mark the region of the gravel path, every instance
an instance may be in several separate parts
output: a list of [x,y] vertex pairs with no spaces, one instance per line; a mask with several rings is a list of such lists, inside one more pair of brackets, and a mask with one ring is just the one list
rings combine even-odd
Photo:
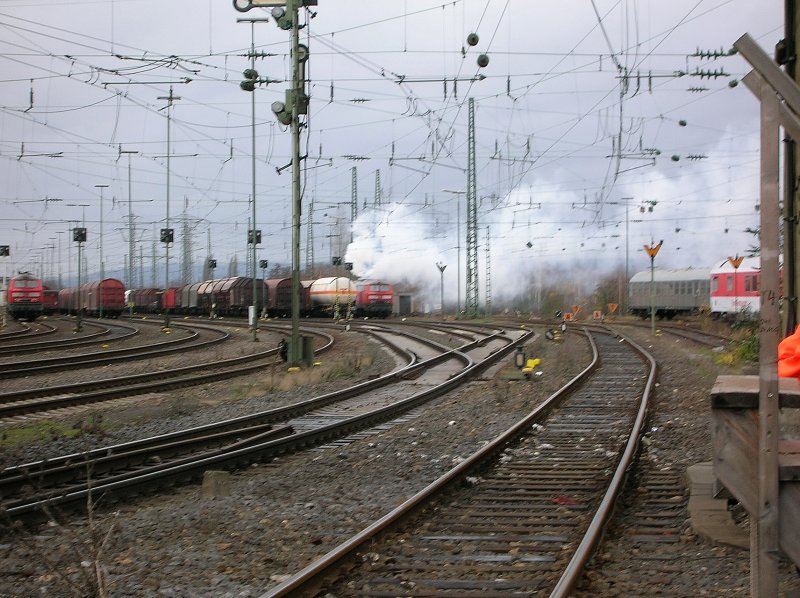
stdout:
[[[32,535],[19,529],[0,539],[0,596],[84,596],[92,586],[92,561],[97,560],[108,575],[109,595],[118,598],[151,596],[256,597],[415,493],[530,410],[588,364],[589,352],[581,335],[569,332],[561,343],[539,339],[526,349],[529,355],[542,358],[544,375],[538,381],[507,381],[510,367],[419,409],[387,431],[254,467],[231,477],[231,496],[202,499],[198,485],[182,488],[171,494],[139,499],[112,511],[100,507],[91,523],[84,518],[44,527]],[[356,333],[340,333],[335,354],[326,356],[322,369],[302,381],[269,371],[232,393],[233,382],[187,390],[185,396],[153,398],[150,405],[104,414],[110,429],[104,439],[93,434],[5,450],[10,463],[23,454],[31,458],[154,434],[289,403],[394,368],[394,358]],[[612,530],[579,596],[636,596],[648,593],[677,596],[748,596],[748,552],[710,545],[695,537],[686,525],[679,542],[664,556],[657,576],[650,571],[653,561],[641,558],[635,546],[625,545],[624,529]],[[708,392],[721,368],[710,351],[662,336],[651,344],[661,367],[650,443],[642,460],[652,467],[684,471],[687,465],[709,459]],[[620,580],[644,579],[638,586],[620,584]],[[104,542],[101,554],[95,560],[91,550]],[[639,333],[643,345],[651,342],[647,333]]]

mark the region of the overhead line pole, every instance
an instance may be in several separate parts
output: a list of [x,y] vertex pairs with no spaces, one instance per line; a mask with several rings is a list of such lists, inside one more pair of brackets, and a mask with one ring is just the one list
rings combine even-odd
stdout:
[[167,100],[167,137],[166,174],[167,178],[166,183],[166,215],[165,228],[162,229],[161,240],[165,245],[165,285],[162,296],[162,306],[164,310],[164,328],[170,328],[169,309],[166,299],[169,288],[169,246],[174,240],[174,233],[169,227],[170,207],[170,166],[171,144],[171,109],[174,101],[182,98],[179,96],[174,96],[172,87],[170,85],[169,96],[159,96],[157,99]]
[[[251,214],[252,227],[248,231],[248,244],[251,252],[250,259],[252,266],[252,303],[250,317],[250,324],[252,328],[252,342],[258,342],[258,326],[257,303],[258,299],[257,276],[257,267],[256,256],[260,233],[256,225],[256,116],[255,85],[250,86],[243,83],[243,88],[251,93],[251,205],[252,209]],[[266,22],[268,18],[250,18],[246,19],[238,19],[237,22],[249,22],[251,26],[250,73],[244,73],[253,83],[258,77],[255,67],[255,60],[256,56],[254,34],[256,22]]]
[[[103,199],[103,190],[110,186],[107,184],[96,184],[95,187],[100,189],[100,237],[99,241],[100,253],[100,277],[101,283],[98,287],[98,295],[103,293],[104,286],[101,282],[105,279],[103,246],[103,224],[104,220]],[[99,317],[103,318],[103,311],[104,297],[98,296],[97,300],[99,308]]]

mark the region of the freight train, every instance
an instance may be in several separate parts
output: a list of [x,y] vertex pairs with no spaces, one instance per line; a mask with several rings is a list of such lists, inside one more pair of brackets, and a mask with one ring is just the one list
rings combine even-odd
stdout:
[[[189,284],[167,289],[147,288],[129,290],[126,294],[126,305],[138,313],[161,313],[166,310],[176,314],[244,317],[253,304],[253,279],[248,277],[228,277]],[[351,316],[384,318],[391,315],[394,301],[394,287],[390,283],[375,281],[361,281],[356,283],[345,277],[326,277],[318,279],[300,281],[299,310],[302,317],[346,317]],[[292,312],[292,278],[276,278],[266,280],[256,279],[256,296],[255,303],[257,314],[272,317],[290,317]]]
[[[253,279],[248,277],[230,277],[199,282],[166,289],[154,288],[126,289],[120,280],[109,278],[55,291],[47,289],[39,278],[29,273],[21,273],[10,280],[7,296],[8,310],[12,318],[32,320],[43,314],[56,313],[75,315],[80,311],[83,315],[115,318],[128,308],[140,313],[163,313],[164,309],[176,314],[229,316],[242,317],[247,315],[253,303]],[[305,317],[360,317],[385,318],[391,315],[394,302],[394,286],[389,282],[368,280],[355,282],[345,277],[326,277],[317,279],[300,281],[300,314]],[[255,303],[258,314],[271,317],[290,317],[292,310],[292,278],[277,278],[265,280],[256,279],[256,294]]]

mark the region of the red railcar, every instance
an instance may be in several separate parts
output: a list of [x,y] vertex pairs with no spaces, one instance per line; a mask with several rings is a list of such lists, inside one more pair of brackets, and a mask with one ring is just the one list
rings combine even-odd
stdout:
[[385,318],[391,315],[394,301],[394,289],[392,284],[386,282],[374,280],[374,281],[356,281],[355,317],[372,317]]
[[27,272],[23,272],[10,279],[7,291],[7,307],[9,315],[14,319],[19,319],[32,321],[42,314],[44,288],[41,279]]
[[760,286],[760,257],[743,258],[735,269],[729,258],[718,267],[711,270],[711,282],[710,299],[711,313],[717,316],[727,316],[745,313],[751,315],[758,314],[760,310],[761,291]]
[[93,316],[111,317],[116,318],[125,308],[125,286],[120,280],[109,278],[104,280],[87,283],[81,286],[80,293],[82,299],[85,307],[85,314]]
[[42,304],[42,313],[46,315],[53,314],[58,312],[58,299],[59,291],[45,288],[43,291]]
[[180,287],[172,287],[163,292],[161,300],[161,305],[164,310],[174,311],[179,306],[180,294]]

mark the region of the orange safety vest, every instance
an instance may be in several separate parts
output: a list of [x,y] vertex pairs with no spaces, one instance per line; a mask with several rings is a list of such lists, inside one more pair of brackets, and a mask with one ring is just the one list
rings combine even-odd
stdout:
[[780,341],[778,348],[778,373],[779,377],[796,378],[800,378],[800,326],[798,326],[794,333]]

